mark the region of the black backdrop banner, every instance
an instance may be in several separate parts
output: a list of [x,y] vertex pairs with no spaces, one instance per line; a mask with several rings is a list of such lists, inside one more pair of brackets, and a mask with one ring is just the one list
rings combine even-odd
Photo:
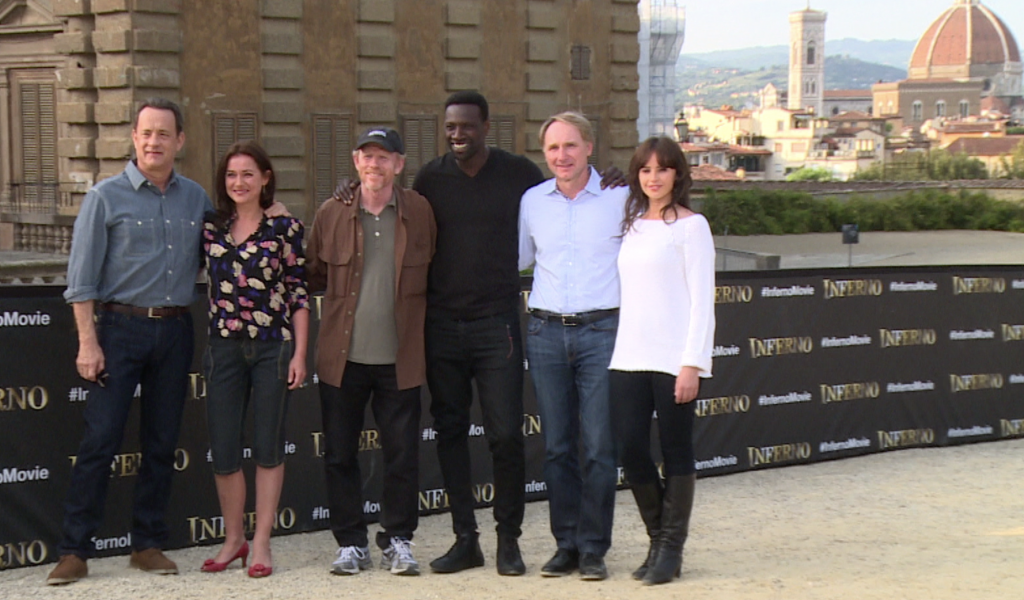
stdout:
[[[860,269],[719,273],[716,294],[717,328],[713,379],[703,381],[696,407],[696,448],[698,473],[707,476],[848,457],[888,450],[1024,437],[1024,266]],[[56,287],[9,286],[0,288],[0,564],[0,570],[55,561],[64,499],[82,428],[80,415],[93,385],[78,378],[74,366],[77,343],[72,312]],[[205,384],[198,365],[206,339],[205,301],[194,306],[198,345],[192,370],[168,518],[172,531],[168,548],[215,543],[224,535],[211,469],[205,417]],[[277,535],[327,528],[329,515],[323,477],[319,403],[315,384],[292,395],[287,425],[286,478],[277,521]],[[132,488],[139,469],[138,416],[133,414],[113,466],[104,522],[93,541],[98,557],[129,553]],[[424,514],[448,509],[424,390],[419,504]],[[529,500],[544,499],[542,426],[528,382],[523,423],[527,457],[526,493]],[[377,428],[368,412],[359,449],[364,476],[364,511],[372,521],[380,511],[382,456]],[[470,432],[476,497],[480,506],[491,505],[494,492],[492,469],[479,410],[475,404]],[[252,509],[254,463],[245,460]],[[315,342],[319,304],[314,306],[311,337]]]

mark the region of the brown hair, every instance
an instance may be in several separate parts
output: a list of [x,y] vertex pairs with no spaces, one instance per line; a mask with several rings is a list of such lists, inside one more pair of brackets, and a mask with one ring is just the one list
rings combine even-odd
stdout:
[[265,150],[256,142],[252,140],[235,142],[226,152],[219,161],[215,177],[216,192],[215,207],[221,218],[226,221],[234,216],[237,209],[235,203],[231,200],[226,187],[226,175],[230,159],[236,156],[243,155],[252,158],[257,165],[261,174],[270,173],[268,183],[262,187],[259,204],[261,208],[267,209],[273,204],[276,184],[276,179],[270,159]]
[[594,139],[592,123],[583,115],[574,111],[567,111],[551,116],[545,121],[540,128],[538,137],[542,150],[544,146],[546,131],[556,121],[575,127],[579,131],[584,142],[593,143]]
[[629,184],[630,194],[626,204],[625,215],[622,226],[623,235],[627,232],[634,222],[649,210],[649,199],[643,191],[639,182],[639,172],[649,161],[652,156],[656,156],[659,166],[674,169],[675,173],[670,203],[662,208],[661,215],[665,222],[671,222],[678,218],[677,207],[690,208],[690,190],[692,186],[692,179],[688,162],[678,142],[664,136],[656,136],[647,139],[637,148],[630,162],[627,179]]

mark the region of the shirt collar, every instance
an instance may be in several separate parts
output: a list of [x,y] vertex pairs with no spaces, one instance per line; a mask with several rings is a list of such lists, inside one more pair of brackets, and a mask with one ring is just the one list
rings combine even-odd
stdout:
[[[385,208],[390,207],[397,209],[397,187],[393,187],[393,192],[389,201],[385,204]],[[359,205],[359,211],[367,213],[372,214],[363,207],[360,198]]]
[[[136,162],[133,158],[126,165],[125,171],[133,188],[137,191],[148,181],[145,175],[141,173],[137,166]],[[176,183],[176,172],[172,170],[172,171],[167,184],[169,186]]]
[[[588,166],[590,175],[588,181],[583,190],[581,190],[580,194],[586,193],[590,195],[598,195],[601,193],[600,180],[600,176],[593,166]],[[547,195],[552,195],[556,194],[560,196],[565,197],[557,187],[556,178],[551,178],[540,184],[542,192]],[[577,199],[582,196],[578,195]]]

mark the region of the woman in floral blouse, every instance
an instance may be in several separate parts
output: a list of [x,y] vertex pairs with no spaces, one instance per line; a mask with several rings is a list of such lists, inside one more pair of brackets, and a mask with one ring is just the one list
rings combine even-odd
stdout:
[[207,386],[207,414],[215,479],[225,526],[225,542],[217,556],[204,562],[203,572],[220,572],[238,558],[244,567],[250,551],[243,527],[246,485],[241,469],[243,425],[248,404],[254,410],[253,456],[256,461],[256,525],[253,540],[253,564],[248,571],[249,577],[263,577],[272,574],[270,536],[275,520],[284,474],[284,425],[289,391],[302,385],[306,377],[309,300],[305,280],[301,222],[291,217],[266,217],[263,211],[273,203],[275,177],[268,155],[256,142],[236,142],[219,162],[216,178],[216,211],[208,214],[204,224],[203,245],[209,282],[210,341],[203,360]]

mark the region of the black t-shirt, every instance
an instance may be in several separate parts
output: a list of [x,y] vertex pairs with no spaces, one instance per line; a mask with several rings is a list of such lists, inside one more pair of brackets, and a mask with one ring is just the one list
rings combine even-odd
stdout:
[[520,290],[518,267],[518,221],[520,201],[524,191],[545,180],[541,170],[529,159],[492,147],[486,163],[475,176],[469,177],[459,168],[453,155],[449,153],[431,161],[418,172],[412,188],[427,198],[433,210],[437,226],[436,248],[429,273],[428,296],[428,311],[453,318],[469,320],[498,314],[516,307]]

